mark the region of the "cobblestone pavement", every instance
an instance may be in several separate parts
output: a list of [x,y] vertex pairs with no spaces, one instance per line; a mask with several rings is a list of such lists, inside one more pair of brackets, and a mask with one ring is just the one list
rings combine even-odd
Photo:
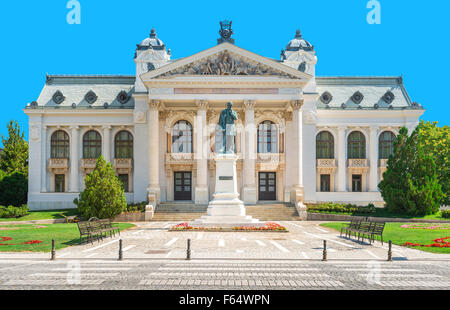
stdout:
[[[431,289],[450,289],[450,255],[439,255],[397,246],[393,247],[393,262],[386,262],[388,245],[377,242],[372,245],[342,238],[334,231],[319,226],[318,222],[279,222],[289,229],[288,233],[253,232],[249,233],[199,232],[169,232],[168,228],[175,223],[151,223],[139,223],[137,228],[122,233],[124,261],[117,261],[118,255],[119,238],[107,239],[101,242],[58,250],[56,261],[49,261],[49,253],[36,254],[28,253],[0,253],[0,289],[51,289],[55,288],[78,289],[218,289]],[[321,262],[323,250],[323,240],[327,240],[328,262]],[[186,261],[186,239],[191,239],[191,261]]]

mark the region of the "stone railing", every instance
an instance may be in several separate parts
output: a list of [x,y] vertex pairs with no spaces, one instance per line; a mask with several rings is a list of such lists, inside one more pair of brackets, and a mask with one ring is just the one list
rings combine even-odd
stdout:
[[348,168],[368,168],[368,160],[366,159],[348,159]]
[[379,167],[382,168],[386,168],[387,166],[388,159],[380,159],[379,162]]
[[317,159],[317,168],[336,168],[336,160],[334,159]]
[[95,169],[97,160],[96,158],[90,159],[84,159],[84,157],[81,161],[81,169],[82,169],[85,174],[86,172],[86,174],[91,172]]
[[68,169],[69,165],[69,159],[67,158],[50,158],[49,161],[48,168],[51,169]]
[[167,153],[166,156],[166,162],[170,162],[185,161],[192,161],[194,158],[194,154],[192,153]]
[[129,158],[115,158],[114,161],[114,167],[117,169],[132,169],[133,167],[133,159]]
[[257,156],[257,162],[264,163],[284,163],[285,161],[285,154],[281,153],[258,153]]

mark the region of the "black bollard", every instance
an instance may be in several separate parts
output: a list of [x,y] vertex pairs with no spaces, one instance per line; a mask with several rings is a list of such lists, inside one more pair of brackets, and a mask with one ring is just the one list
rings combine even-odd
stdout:
[[325,239],[323,242],[323,257],[322,261],[327,261],[327,244]]
[[388,253],[388,257],[387,261],[392,261],[392,242],[390,239],[389,244]]
[[119,259],[117,260],[121,261],[123,260],[123,256],[122,243],[122,239],[120,239],[119,242]]
[[187,255],[186,260],[190,260],[191,258],[191,239],[188,239],[187,242]]
[[52,238],[52,243],[51,256],[51,260],[55,260],[56,258],[55,244],[55,240],[53,239]]

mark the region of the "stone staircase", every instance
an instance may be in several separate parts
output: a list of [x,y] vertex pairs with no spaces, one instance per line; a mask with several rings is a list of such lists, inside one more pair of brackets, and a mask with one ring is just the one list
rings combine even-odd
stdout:
[[[152,221],[162,222],[173,221],[192,221],[201,218],[204,214],[206,216],[207,206],[198,206],[192,203],[187,202],[185,203],[162,203],[157,206]],[[259,203],[256,205],[250,206],[246,206],[247,214],[262,221],[295,221],[299,220],[298,213],[293,205],[281,203]]]
[[262,221],[298,221],[299,217],[295,207],[289,204],[279,203],[258,203],[257,205],[251,206],[246,206],[246,210],[247,214],[253,217]]

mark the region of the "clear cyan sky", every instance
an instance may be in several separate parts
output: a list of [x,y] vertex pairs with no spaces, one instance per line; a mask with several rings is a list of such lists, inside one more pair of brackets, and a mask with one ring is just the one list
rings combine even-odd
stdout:
[[158,36],[172,51],[172,58],[185,57],[216,45],[220,20],[228,19],[233,21],[234,37],[238,46],[264,56],[278,59],[282,48],[293,38],[296,29],[301,29],[303,36],[314,45],[318,57],[317,76],[404,76],[404,82],[412,100],[421,103],[427,111],[422,119],[435,121],[449,126],[450,87],[449,82],[449,23],[450,1],[436,0],[421,1],[391,0],[379,0],[381,7],[381,25],[369,25],[367,21],[367,0],[324,0],[270,1],[234,0],[210,1],[78,0],[81,5],[81,25],[68,25],[66,18],[69,11],[66,7],[69,0],[26,0],[21,1],[2,1],[0,68],[2,72],[1,76],[2,112],[0,116],[0,134],[6,134],[6,123],[12,119],[18,120],[28,137],[28,119],[22,110],[27,103],[37,99],[45,81],[45,74],[117,74],[132,75],[136,72],[133,57],[136,44],[148,36],[151,28],[156,28]]

